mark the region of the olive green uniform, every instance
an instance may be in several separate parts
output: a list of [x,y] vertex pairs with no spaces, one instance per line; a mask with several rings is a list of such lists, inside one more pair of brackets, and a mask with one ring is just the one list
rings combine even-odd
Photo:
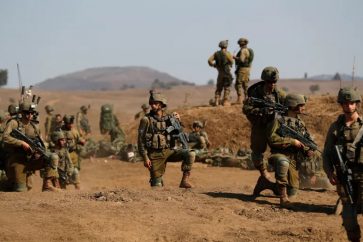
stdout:
[[281,126],[281,122],[304,136],[307,132],[304,122],[299,118],[295,118],[286,116],[282,116],[268,124],[267,128],[268,134],[268,143],[271,149],[271,156],[269,159],[270,164],[275,167],[275,172],[276,184],[286,186],[288,189],[288,195],[295,195],[299,187],[299,171],[300,163],[305,156],[306,158],[308,149],[304,150],[294,147],[295,139],[282,135]]
[[47,137],[47,141],[51,140],[50,139],[50,135],[54,130],[55,132],[56,126],[55,116],[53,114],[49,113],[48,113],[45,120],[45,137]]
[[81,152],[81,147],[84,143],[84,141],[78,131],[74,128],[70,129],[72,130],[67,130],[66,127],[63,127],[62,130],[64,133],[66,139],[69,155],[73,165],[74,169],[73,168],[73,173],[71,177],[71,181],[77,188],[80,184],[80,176],[79,172],[81,167],[81,158],[79,155],[80,150]]
[[138,131],[138,147],[140,155],[143,157],[144,161],[150,160],[152,165],[150,172],[150,182],[151,186],[159,186],[163,184],[162,177],[164,175],[167,162],[182,160],[181,170],[188,173],[191,169],[195,158],[195,152],[185,149],[174,149],[175,141],[173,137],[167,132],[167,128],[171,126],[170,120],[171,116],[166,114],[159,118],[151,112],[141,119]]
[[76,116],[76,125],[78,133],[83,137],[85,137],[89,134],[91,133],[91,127],[88,119],[87,114],[86,114],[82,112],[78,112]]
[[[247,117],[251,124],[251,133],[250,140],[252,153],[251,157],[256,169],[267,169],[267,165],[263,161],[263,154],[267,148],[267,132],[266,128],[268,123],[274,119],[274,114],[264,114],[262,108],[252,106],[249,102],[245,102],[243,108],[243,112]],[[266,93],[264,85],[264,80],[251,86],[248,90],[248,96],[257,98],[276,103],[283,103],[284,99],[286,95],[282,90],[278,89],[273,90],[271,94]]]
[[215,94],[216,96],[220,97],[222,92],[224,89],[224,99],[228,99],[230,92],[230,87],[232,83],[233,79],[233,77],[231,73],[231,68],[233,64],[234,63],[232,54],[225,49],[216,52],[211,56],[210,56],[208,60],[208,64],[212,67],[214,67],[218,70],[218,74]]
[[4,148],[7,154],[7,167],[6,169],[8,180],[12,190],[17,191],[27,191],[27,181],[32,173],[33,171],[42,169],[46,167],[45,178],[52,177],[56,176],[57,172],[57,166],[58,160],[47,161],[43,158],[35,159],[31,157],[23,150],[22,145],[22,141],[15,138],[10,135],[13,129],[18,129],[28,137],[33,139],[40,138],[40,131],[38,125],[34,123],[30,122],[28,124],[24,124],[21,120],[11,119],[7,124],[5,129],[3,138],[4,144]]
[[236,76],[235,89],[237,93],[238,96],[241,96],[243,92],[246,98],[247,95],[248,83],[250,79],[250,72],[253,59],[253,51],[245,46],[240,49],[240,50],[237,54],[235,63],[236,67],[236,71],[235,72]]
[[60,186],[62,189],[66,189],[66,187],[69,183],[72,176],[74,172],[74,167],[67,149],[65,148],[55,148],[55,147],[51,149],[52,152],[57,154],[59,158],[58,167],[57,166]]
[[[355,157],[348,159],[347,165],[352,171],[353,175],[354,205],[350,204],[342,186],[337,183],[337,191],[343,203],[343,213],[342,211],[343,225],[347,231],[348,239],[354,241],[359,241],[361,234],[360,228],[357,219],[357,214],[363,214],[363,154],[359,143],[355,153]],[[357,121],[348,126],[345,123],[345,119],[344,115],[340,115],[338,118],[330,127],[326,137],[323,155],[323,161],[324,169],[327,174],[332,174],[334,170],[333,162],[336,162],[335,145],[343,145],[343,156],[347,158],[347,150],[353,142],[363,124],[363,120],[360,116]]]

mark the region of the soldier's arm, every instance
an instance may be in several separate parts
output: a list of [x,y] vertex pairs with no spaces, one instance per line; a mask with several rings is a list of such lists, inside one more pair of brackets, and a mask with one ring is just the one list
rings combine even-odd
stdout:
[[3,142],[9,145],[15,146],[18,147],[22,147],[22,146],[24,142],[13,137],[9,134],[13,131],[12,130],[17,128],[18,126],[18,124],[16,120],[10,120],[12,121],[8,122],[5,128],[3,135]]
[[239,59],[241,62],[242,63],[246,63],[248,59],[249,55],[248,49],[247,48],[243,48],[241,51],[241,54]]
[[335,158],[334,155],[334,145],[336,145],[337,139],[336,135],[337,131],[337,127],[335,122],[330,127],[327,134],[324,146],[323,155],[322,153],[323,161],[323,168],[326,174],[329,176],[334,173],[334,168],[333,163],[332,163]]
[[280,124],[278,120],[276,119],[272,121],[267,125],[267,129],[268,145],[269,143],[270,147],[279,148],[285,148],[290,147],[294,145],[295,139],[294,139],[287,137],[283,137],[278,134],[277,131],[280,127]]
[[209,66],[214,67],[215,67],[215,61],[214,63],[215,57],[215,52],[213,55],[208,58],[208,62]]
[[149,119],[146,117],[145,117],[141,119],[140,122],[138,130],[138,146],[139,154],[143,157],[144,161],[150,160],[149,159],[146,147],[146,134],[149,124]]
[[232,66],[234,62],[233,55],[229,52],[227,50],[226,55],[226,57],[229,65]]
[[79,133],[82,133],[81,122],[81,114],[79,111],[76,115],[76,128]]

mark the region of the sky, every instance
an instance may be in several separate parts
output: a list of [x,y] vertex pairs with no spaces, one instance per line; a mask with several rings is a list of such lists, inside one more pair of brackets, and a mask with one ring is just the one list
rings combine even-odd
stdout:
[[359,0],[249,0],[185,0],[181,1],[165,0],[60,0],[1,0],[0,5],[0,69],[7,69],[9,73],[8,87],[18,87],[17,62],[20,66],[21,78],[24,85],[30,85],[56,76],[94,67],[113,66],[146,66],[172,75],[180,79],[204,85],[209,79],[216,79],[216,70],[208,66],[207,60],[218,48],[219,41],[229,39],[229,52],[235,53],[238,49],[237,41],[241,36],[249,39],[249,47],[254,50],[255,55],[250,78],[259,78],[263,67],[274,66],[279,69],[281,78],[301,78],[306,71],[309,76],[324,74],[333,74],[337,72],[351,74],[355,56],[355,75],[363,76],[363,29],[359,23],[363,23],[363,1]]

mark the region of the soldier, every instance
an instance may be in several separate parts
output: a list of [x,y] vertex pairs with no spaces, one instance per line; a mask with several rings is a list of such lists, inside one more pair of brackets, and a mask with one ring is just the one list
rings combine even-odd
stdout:
[[138,147],[140,155],[143,157],[145,167],[149,169],[150,173],[150,185],[153,187],[162,187],[164,183],[162,178],[165,172],[166,162],[171,161],[178,161],[183,160],[181,168],[183,175],[179,188],[190,188],[192,187],[189,181],[190,173],[195,157],[195,153],[187,149],[179,149],[175,148],[175,138],[167,130],[172,124],[172,119],[181,120],[178,114],[174,112],[174,116],[165,113],[165,109],[167,106],[167,100],[162,94],[150,92],[149,106],[151,106],[151,110],[145,117],[141,119],[138,131]]
[[[271,176],[267,170],[267,162],[264,162],[264,157],[263,155],[267,148],[267,141],[266,128],[267,124],[275,118],[275,112],[267,108],[256,106],[247,99],[244,103],[242,110],[249,120],[251,124],[251,143],[250,147],[252,151],[251,158],[254,164],[255,168],[259,170],[260,176],[252,194],[257,197],[264,188],[275,189],[275,184],[271,180]],[[261,76],[262,81],[258,82],[250,87],[248,90],[248,97],[258,98],[273,103],[283,103],[285,96],[284,92],[276,87],[276,83],[279,78],[279,73],[276,67],[267,67],[263,69]]]
[[58,169],[58,173],[59,179],[57,179],[53,180],[54,185],[63,189],[66,189],[66,187],[69,183],[74,170],[73,164],[69,155],[68,151],[66,147],[66,141],[64,133],[61,131],[56,131],[51,134],[51,139],[55,146],[51,148],[51,151],[57,154],[59,158]]
[[244,38],[239,38],[238,43],[240,47],[240,50],[235,57],[234,55],[233,57],[235,60],[236,70],[235,72],[236,76],[235,89],[237,93],[237,99],[236,103],[238,104],[242,104],[242,87],[243,89],[244,97],[246,100],[247,94],[248,84],[250,75],[250,71],[253,59],[254,59],[254,53],[252,49],[251,48],[247,48],[248,40]]
[[16,129],[30,138],[34,140],[41,140],[40,131],[38,124],[33,122],[33,114],[35,111],[35,106],[36,105],[25,99],[20,105],[19,110],[21,114],[21,118],[14,118],[8,121],[3,135],[4,147],[7,154],[7,166],[6,170],[9,184],[9,190],[21,192],[31,189],[30,185],[28,182],[32,173],[37,170],[45,168],[45,174],[43,180],[43,191],[48,190],[55,190],[50,181],[56,174],[58,160],[58,156],[54,154],[48,154],[49,160],[47,160],[31,148],[29,144],[19,139],[15,138],[11,135],[13,130]]
[[76,125],[78,133],[84,138],[85,138],[91,134],[91,129],[87,115],[88,110],[90,107],[90,105],[87,107],[83,105],[83,106],[80,107],[80,113],[79,111],[76,115]]
[[233,79],[231,72],[231,68],[233,64],[233,57],[231,53],[227,51],[228,44],[228,40],[223,40],[225,41],[220,41],[219,46],[221,49],[208,58],[208,64],[212,67],[216,68],[218,70],[218,74],[215,95],[215,104],[217,107],[220,103],[221,94],[224,88],[223,106],[230,106],[229,98],[230,92],[230,87],[232,83]]
[[61,114],[56,114],[55,117],[55,126],[54,131],[60,131],[63,125],[63,118]]
[[113,110],[112,105],[108,104],[105,104],[101,106],[101,112],[99,125],[101,134],[106,134],[110,132],[114,127],[120,127],[119,121],[117,117],[113,114]]
[[45,121],[45,139],[48,143],[50,140],[50,135],[55,129],[55,116],[53,115],[54,109],[52,106],[48,105],[46,105],[45,108],[45,110],[47,114]]
[[2,110],[0,110],[0,182],[6,180],[5,167],[5,152],[3,149],[3,141],[2,143],[3,135],[6,125],[5,112]]
[[80,188],[80,176],[79,174],[81,166],[81,156],[80,158],[79,153],[81,150],[81,146],[85,145],[85,141],[81,136],[77,130],[73,127],[74,123],[74,116],[72,115],[66,115],[63,117],[63,121],[64,125],[62,127],[62,131],[63,131],[66,138],[66,140],[68,151],[74,167],[73,172],[71,179],[72,183],[74,184],[76,189],[79,190]]
[[[343,220],[343,225],[347,233],[348,239],[351,241],[360,241],[361,235],[361,231],[357,219],[357,214],[362,214],[363,194],[363,155],[361,147],[362,147],[362,130],[363,120],[358,111],[361,101],[361,96],[358,92],[351,88],[344,88],[339,91],[337,100],[342,108],[343,114],[339,115],[337,119],[330,127],[326,137],[323,155],[323,161],[324,169],[332,185],[337,185],[337,191],[341,199],[343,206],[342,218]],[[342,177],[338,177],[334,165],[337,161],[337,153],[335,152],[335,145],[339,145],[343,147],[342,156],[346,165],[352,172],[353,182],[352,180],[353,192],[353,204],[351,204],[349,197],[341,184],[343,183]]]
[[302,161],[306,157],[310,157],[313,155],[313,151],[298,140],[285,135],[282,124],[286,125],[305,137],[310,137],[304,123],[300,118],[299,115],[304,113],[306,100],[305,96],[297,94],[288,94],[285,100],[285,104],[288,108],[287,114],[279,117],[268,124],[267,130],[268,132],[268,143],[271,149],[271,157],[269,158],[269,162],[275,169],[275,176],[280,196],[280,204],[282,207],[291,205],[289,198],[296,196],[299,188],[299,167]]
[[141,107],[142,110],[136,114],[134,118],[136,119],[134,120],[140,119],[138,118],[143,118],[149,111],[149,107],[150,109],[149,105],[145,104],[144,103]]
[[208,154],[208,148],[210,147],[210,143],[208,137],[208,136],[205,130],[203,130],[204,126],[202,122],[200,121],[194,121],[192,125],[192,131],[189,135],[189,139],[188,144],[189,142],[189,147],[195,151],[196,155],[196,156],[195,160],[198,161],[203,162]]

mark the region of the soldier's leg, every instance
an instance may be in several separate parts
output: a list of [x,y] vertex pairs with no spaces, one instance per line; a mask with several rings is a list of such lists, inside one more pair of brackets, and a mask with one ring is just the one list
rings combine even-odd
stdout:
[[232,81],[229,76],[228,78],[227,75],[225,78],[224,76],[223,83],[224,92],[223,101],[223,106],[230,106],[231,104],[229,100],[231,88],[231,83]]
[[59,159],[58,155],[54,154],[50,154],[50,160],[48,160],[48,161],[44,159],[43,161],[45,168],[44,170],[43,181],[42,191],[60,191],[60,186],[58,178],[59,178],[58,169],[57,170]]
[[245,100],[247,97],[247,92],[249,80],[250,72],[250,68],[241,68],[241,82],[243,90]]
[[151,187],[161,187],[164,185],[163,180],[162,178],[165,172],[166,166],[166,160],[167,158],[170,154],[169,150],[164,150],[164,152],[154,152],[150,154],[149,155],[150,161],[151,159],[152,166],[150,170],[150,183]]
[[24,192],[28,190],[26,185],[27,175],[26,171],[26,167],[24,163],[14,162],[13,161],[10,167],[11,173],[13,177],[12,190],[13,191],[20,192]]
[[80,180],[79,163],[79,158],[76,152],[74,151],[72,152],[70,152],[69,155],[72,161],[74,168],[71,178],[71,183],[74,184],[75,187],[78,191],[80,188]]
[[350,204],[347,200],[342,198],[343,206],[342,217],[343,221],[343,225],[346,231],[348,239],[351,241],[360,241],[361,236],[361,232],[359,224],[358,224],[356,207],[355,206]]
[[189,150],[181,149],[183,150],[178,150],[167,159],[168,162],[177,161],[182,161],[181,170],[183,173],[179,188],[191,188],[192,186],[189,181],[190,176],[193,163],[194,163],[196,154],[194,150]]
[[281,206],[285,206],[289,204],[290,202],[287,193],[287,187],[289,183],[289,174],[290,162],[288,158],[286,156],[282,155],[276,155],[269,158],[274,160],[275,173],[275,177],[277,185],[279,190],[280,198],[280,204]]
[[256,169],[260,171],[261,176],[262,176],[268,179],[271,179],[271,175],[267,172],[267,164],[264,160],[264,155],[263,155],[267,148],[267,140],[265,128],[260,126],[252,126],[251,131],[250,143],[251,143],[250,147],[252,151],[251,157],[252,161],[253,162]]
[[243,83],[242,76],[240,72],[237,72],[236,77],[235,88],[237,95],[237,99],[236,103],[239,104],[243,103],[242,102],[242,95]]
[[215,97],[215,106],[221,105],[220,104],[220,100],[221,94],[223,90],[223,79],[221,75],[222,74],[218,74],[216,86]]
[[299,174],[296,165],[296,161],[289,158],[288,180],[287,193],[288,197],[290,200],[296,197],[297,195],[300,184],[299,183]]

